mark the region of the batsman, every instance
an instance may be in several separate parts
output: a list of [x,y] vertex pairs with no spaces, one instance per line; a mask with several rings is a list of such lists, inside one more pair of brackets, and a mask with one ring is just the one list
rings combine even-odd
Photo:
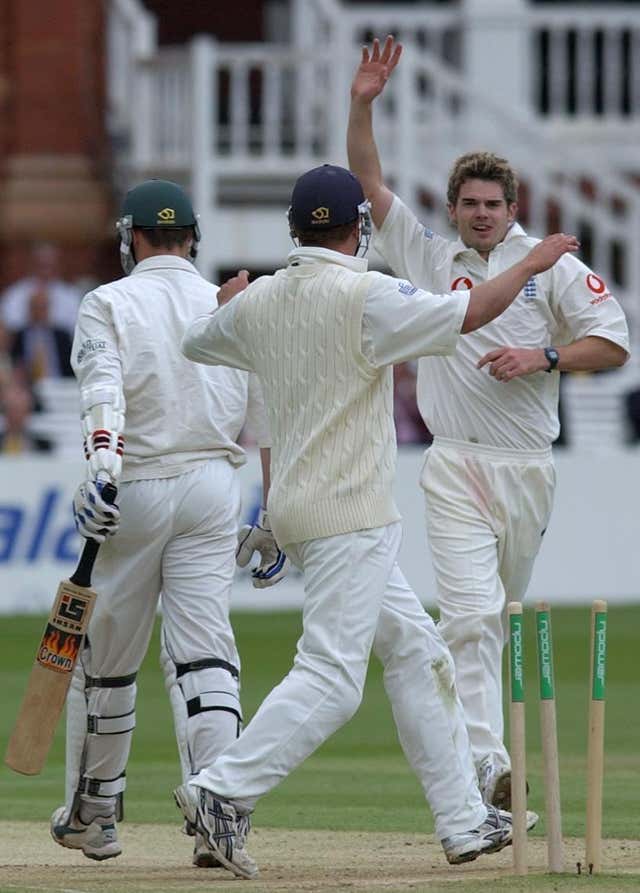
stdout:
[[[121,262],[127,276],[89,292],[81,302],[71,359],[80,387],[87,479],[78,487],[73,504],[78,532],[102,543],[92,579],[98,595],[79,664],[73,678],[67,704],[66,802],[51,817],[51,835],[60,846],[81,850],[89,859],[104,860],[121,854],[115,819],[121,813],[127,762],[135,724],[136,676],[148,645],[162,591],[163,630],[162,661],[171,701],[185,780],[209,762],[239,734],[242,723],[239,689],[240,663],[229,618],[229,595],[234,571],[240,497],[236,470],[246,459],[236,440],[248,414],[268,470],[269,446],[259,385],[255,377],[238,370],[198,366],[187,361],[179,351],[180,334],[196,314],[211,310],[218,290],[201,276],[193,265],[201,233],[191,203],[180,185],[151,179],[128,192],[119,223]],[[287,568],[263,517],[261,529],[242,534],[245,553],[256,542],[264,560],[256,573],[258,586],[274,583]],[[194,864],[204,867],[214,866],[210,854],[195,834]],[[107,480],[118,486],[118,506],[107,504],[101,493]]]

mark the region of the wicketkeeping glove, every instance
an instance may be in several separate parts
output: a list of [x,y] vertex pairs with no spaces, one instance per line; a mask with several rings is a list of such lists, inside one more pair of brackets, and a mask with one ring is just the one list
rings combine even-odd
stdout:
[[120,512],[117,505],[106,503],[101,496],[103,482],[89,480],[79,485],[74,496],[73,507],[75,524],[78,531],[83,537],[103,543],[107,537],[116,533],[120,522]]
[[273,585],[279,581],[287,574],[289,567],[289,561],[283,551],[279,549],[270,527],[266,511],[261,509],[257,525],[246,525],[241,528],[238,535],[238,546],[236,552],[236,563],[241,567],[245,567],[250,561],[254,552],[258,552],[260,556],[260,564],[252,569],[253,584],[254,588],[264,588]]

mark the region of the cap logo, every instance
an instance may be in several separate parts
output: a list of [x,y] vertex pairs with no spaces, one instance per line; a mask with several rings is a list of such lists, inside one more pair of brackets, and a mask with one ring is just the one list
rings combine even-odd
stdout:
[[329,222],[330,218],[330,213],[327,207],[322,206],[315,209],[310,213],[314,223],[325,223]]
[[159,211],[157,217],[158,215],[159,222],[168,223],[174,223],[176,219],[176,213],[174,209],[168,207]]

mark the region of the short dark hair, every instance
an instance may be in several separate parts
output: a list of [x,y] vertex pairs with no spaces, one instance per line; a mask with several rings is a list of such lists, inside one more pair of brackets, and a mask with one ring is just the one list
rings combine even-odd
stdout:
[[301,246],[305,246],[330,247],[330,245],[343,242],[352,232],[358,220],[352,222],[333,227],[322,229],[309,229],[295,232]]
[[170,249],[176,247],[183,247],[189,238],[195,239],[195,234],[193,226],[187,226],[178,228],[156,227],[152,228],[144,227],[134,227],[143,233],[145,238],[153,248],[165,248]]
[[473,152],[460,156],[455,162],[449,178],[447,190],[447,201],[449,205],[456,206],[460,189],[464,182],[473,179],[485,180],[495,182],[501,185],[507,206],[517,202],[518,190],[518,182],[515,172],[507,160],[489,152]]

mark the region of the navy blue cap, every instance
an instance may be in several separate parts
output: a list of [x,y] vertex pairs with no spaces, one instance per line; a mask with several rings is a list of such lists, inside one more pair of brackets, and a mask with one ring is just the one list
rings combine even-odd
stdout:
[[358,206],[366,200],[361,184],[351,172],[339,166],[326,164],[308,171],[298,178],[293,189],[289,216],[291,225],[298,231],[335,227],[355,221],[359,217]]

